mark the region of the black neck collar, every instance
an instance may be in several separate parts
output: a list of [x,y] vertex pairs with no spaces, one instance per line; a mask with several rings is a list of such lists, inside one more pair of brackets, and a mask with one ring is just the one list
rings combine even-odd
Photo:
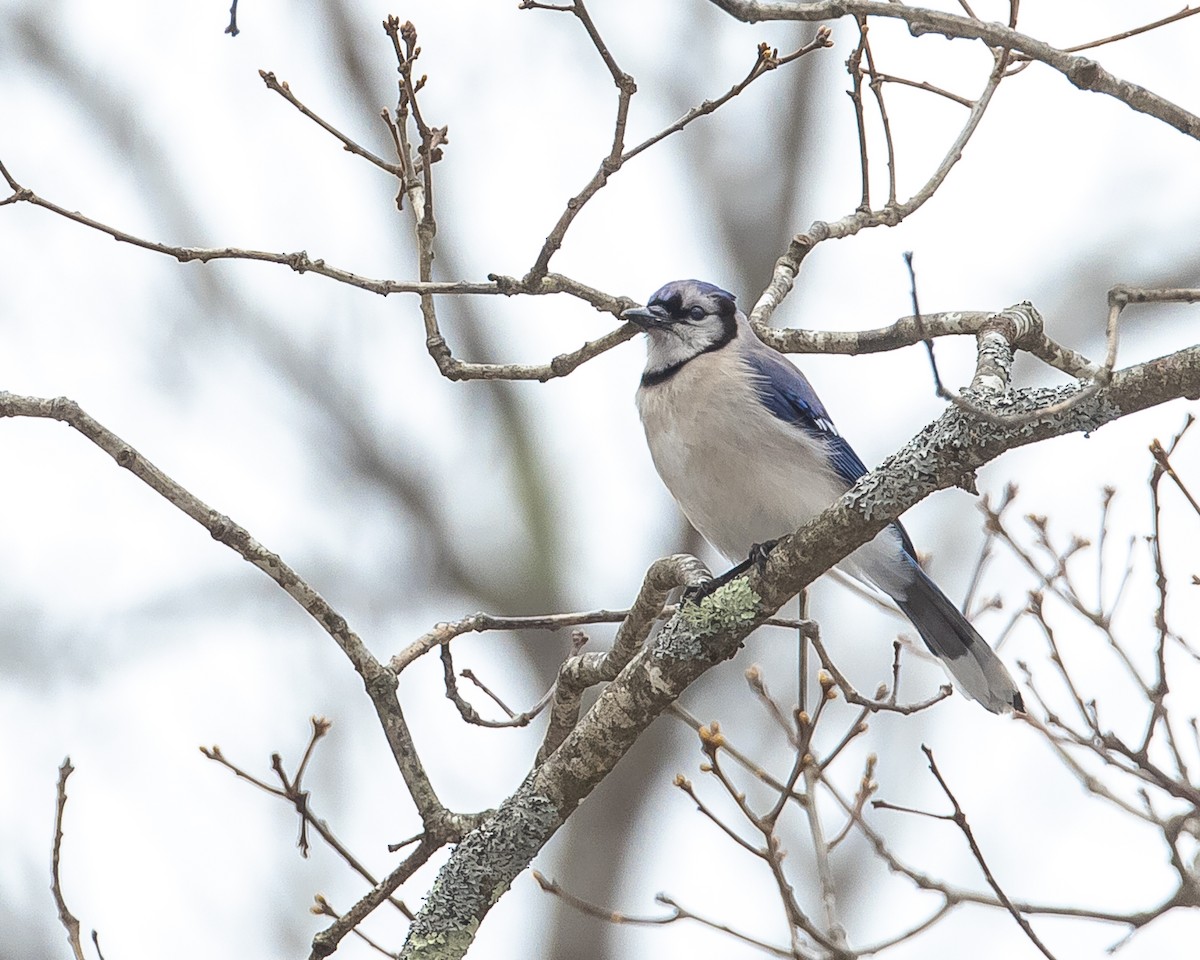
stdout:
[[641,387],[648,387],[660,384],[671,378],[690,361],[705,353],[716,351],[723,348],[735,339],[738,332],[736,315],[730,314],[723,317],[723,329],[720,336],[698,353],[654,371],[646,371],[641,378]]

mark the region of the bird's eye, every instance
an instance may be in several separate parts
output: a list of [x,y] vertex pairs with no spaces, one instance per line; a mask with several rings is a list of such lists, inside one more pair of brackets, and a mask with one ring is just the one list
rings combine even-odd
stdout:
[[703,319],[706,314],[706,312],[703,307],[699,305],[695,305],[690,309],[689,314],[691,320],[696,321]]

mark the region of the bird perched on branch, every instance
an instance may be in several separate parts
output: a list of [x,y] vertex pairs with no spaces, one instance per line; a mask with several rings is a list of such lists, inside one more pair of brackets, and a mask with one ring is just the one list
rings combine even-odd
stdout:
[[[841,497],[867,469],[839,432],[807,379],[786,357],[759,341],[731,294],[709,283],[684,279],[666,284],[645,305],[621,314],[648,334],[647,361],[636,399],[654,464],[665,484],[695,528],[732,563],[763,554],[775,540],[795,531]],[[1009,672],[980,635],[918,565],[912,543],[900,522],[894,522],[838,564],[846,573],[883,591],[894,600],[966,695],[993,712],[1025,709]]]

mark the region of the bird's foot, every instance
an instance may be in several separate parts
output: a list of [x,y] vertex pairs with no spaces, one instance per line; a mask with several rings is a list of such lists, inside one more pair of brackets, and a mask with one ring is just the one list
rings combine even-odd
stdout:
[[758,570],[760,574],[764,573],[767,561],[771,552],[779,542],[779,537],[778,538],[752,545],[749,554],[747,564],[753,564]]
[[730,571],[720,576],[712,577],[699,583],[688,586],[683,590],[680,600],[681,605],[687,603],[698,605],[706,598],[734,578],[729,574],[734,571]]
[[719,576],[711,578],[701,583],[687,587],[683,592],[681,602],[700,604],[703,600],[753,567],[762,573],[770,553],[780,540],[776,539],[752,545],[748,558]]

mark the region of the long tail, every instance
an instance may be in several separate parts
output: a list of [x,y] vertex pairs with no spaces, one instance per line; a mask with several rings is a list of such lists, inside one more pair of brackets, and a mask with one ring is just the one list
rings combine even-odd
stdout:
[[913,563],[916,576],[906,586],[905,597],[892,597],[918,631],[927,646],[944,664],[963,693],[994,713],[1025,710],[1022,697],[1007,669],[986,642],[928,576]]

